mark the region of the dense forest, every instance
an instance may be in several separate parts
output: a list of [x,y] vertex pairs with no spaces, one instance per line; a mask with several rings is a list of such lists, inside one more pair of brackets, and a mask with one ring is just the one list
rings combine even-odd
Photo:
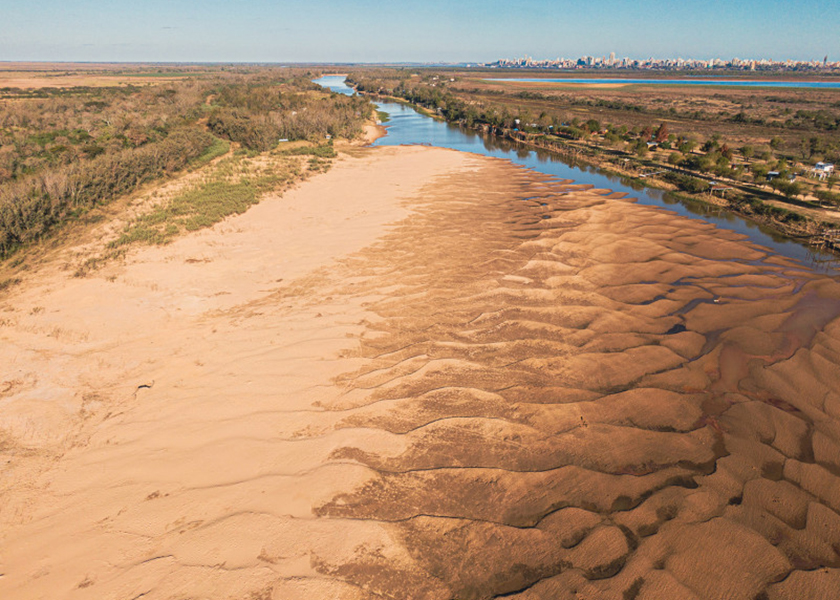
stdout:
[[130,191],[147,182],[162,179],[191,166],[202,164],[226,151],[231,141],[254,153],[272,149],[282,139],[320,141],[326,136],[352,138],[360,133],[373,108],[367,100],[330,93],[312,83],[313,73],[297,70],[269,69],[214,71],[156,85],[109,87],[82,87],[51,90],[36,94],[6,88],[0,92],[0,257],[6,257],[17,248],[38,239],[62,223]]

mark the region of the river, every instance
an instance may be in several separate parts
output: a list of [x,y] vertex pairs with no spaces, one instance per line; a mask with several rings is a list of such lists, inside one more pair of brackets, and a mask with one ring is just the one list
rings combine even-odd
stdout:
[[[821,252],[779,234],[766,227],[740,217],[728,211],[705,203],[676,200],[663,191],[639,186],[630,186],[628,181],[605,173],[588,165],[571,163],[568,159],[548,151],[538,150],[492,135],[484,135],[457,125],[436,120],[420,114],[410,107],[402,104],[384,102],[377,104],[378,109],[388,114],[387,135],[375,141],[373,146],[414,145],[427,145],[452,149],[506,159],[539,172],[560,178],[628,194],[638,199],[638,203],[666,208],[686,217],[702,219],[724,229],[736,231],[746,236],[753,242],[766,247],[778,254],[791,258],[816,271],[831,273],[840,270],[840,260],[832,254]],[[335,92],[352,95],[355,91],[346,84],[344,76],[325,76],[314,82]]]

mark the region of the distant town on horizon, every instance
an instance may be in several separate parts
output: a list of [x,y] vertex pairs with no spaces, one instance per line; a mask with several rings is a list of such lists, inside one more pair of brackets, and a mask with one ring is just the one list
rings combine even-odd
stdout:
[[585,55],[579,58],[535,59],[527,56],[514,59],[502,59],[489,63],[478,63],[474,66],[490,68],[531,68],[554,69],[615,69],[638,70],[667,70],[671,71],[709,69],[757,71],[803,71],[840,72],[840,61],[828,62],[828,54],[821,60],[802,61],[796,60],[779,61],[767,59],[747,59],[733,58],[728,60],[716,58],[706,60],[675,58],[650,58],[643,60],[625,58],[617,58],[614,52],[607,56],[597,57]]

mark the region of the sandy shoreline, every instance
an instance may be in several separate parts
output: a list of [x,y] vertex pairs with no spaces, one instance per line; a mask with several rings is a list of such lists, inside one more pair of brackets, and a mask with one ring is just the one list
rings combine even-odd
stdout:
[[244,214],[164,247],[142,249],[86,278],[73,278],[55,259],[3,294],[0,358],[6,367],[0,391],[0,598],[490,598],[508,593],[517,598],[827,598],[840,587],[840,282],[798,268],[707,224],[557,182],[502,161],[439,149],[412,147],[367,149],[280,198],[268,199]]

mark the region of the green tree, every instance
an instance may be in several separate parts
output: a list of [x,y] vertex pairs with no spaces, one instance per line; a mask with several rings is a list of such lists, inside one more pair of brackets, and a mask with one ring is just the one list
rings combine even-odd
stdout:
[[686,155],[690,153],[696,148],[697,144],[694,140],[685,140],[678,146],[678,150],[684,155]]
[[759,163],[752,165],[751,170],[753,174],[754,181],[761,183],[765,181],[770,169],[768,165],[764,163]]
[[801,185],[795,182],[789,181],[781,177],[777,177],[771,182],[771,186],[777,191],[783,194],[787,198],[791,200],[802,193]]
[[815,197],[819,200],[821,207],[825,204],[840,206],[840,194],[834,193],[824,190],[816,190],[814,193]]

